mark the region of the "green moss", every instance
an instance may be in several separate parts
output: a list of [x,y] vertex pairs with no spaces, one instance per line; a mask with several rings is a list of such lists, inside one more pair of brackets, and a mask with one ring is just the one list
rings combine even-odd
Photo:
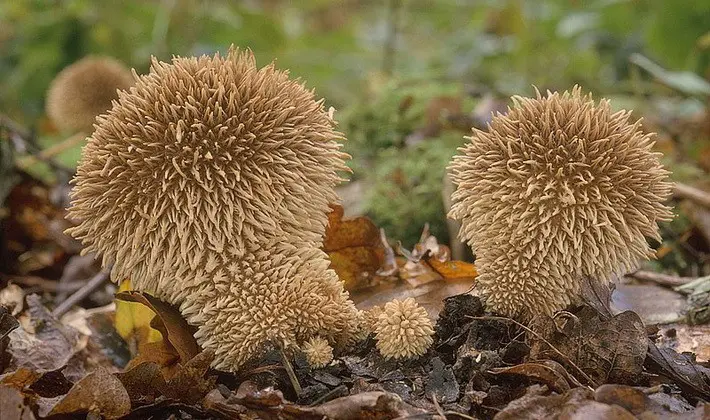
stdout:
[[431,233],[444,243],[449,241],[442,195],[443,180],[448,163],[458,147],[465,141],[459,133],[450,133],[442,137],[426,140],[416,146],[402,150],[390,149],[383,151],[377,160],[372,178],[374,183],[366,199],[366,213],[379,226],[385,229],[388,237],[400,241],[407,247],[412,247],[418,240],[425,224],[429,223]]

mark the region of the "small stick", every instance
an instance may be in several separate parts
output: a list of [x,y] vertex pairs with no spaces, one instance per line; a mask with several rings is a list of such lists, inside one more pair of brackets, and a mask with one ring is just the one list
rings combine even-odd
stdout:
[[489,316],[477,317],[467,316],[467,318],[477,320],[495,320],[507,322],[511,322],[522,328],[546,344],[557,354],[561,357],[583,376],[594,389],[598,388],[598,384],[565,355],[544,338],[526,326],[513,319],[504,317],[494,316]]
[[625,277],[631,278],[643,281],[653,282],[662,286],[675,287],[682,286],[696,279],[695,278],[689,277],[681,277],[648,271],[638,270],[631,273],[627,273]]
[[54,280],[50,280],[35,276],[11,276],[0,274],[0,280],[3,280],[20,284],[26,287],[35,287],[45,292],[54,293],[64,292],[71,293],[81,288],[86,283],[83,281],[74,281],[63,284]]
[[676,182],[674,186],[673,194],[676,198],[687,199],[693,201],[706,207],[706,208],[710,208],[710,193],[702,190],[682,183]]
[[88,296],[102,285],[109,278],[109,272],[105,271],[101,271],[93,277],[82,287],[62,302],[52,311],[52,315],[58,318],[71,309],[75,305]]
[[300,397],[303,391],[301,386],[291,364],[287,357],[281,344],[279,344],[279,350],[281,357],[283,365],[289,377],[289,379],[295,391],[297,396]]

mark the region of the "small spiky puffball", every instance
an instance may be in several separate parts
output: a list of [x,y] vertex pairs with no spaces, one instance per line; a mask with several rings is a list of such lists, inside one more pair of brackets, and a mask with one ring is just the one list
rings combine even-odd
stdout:
[[576,86],[571,92],[540,94],[535,98],[513,97],[513,105],[506,114],[494,116],[487,131],[474,130],[469,142],[453,160],[449,168],[457,188],[452,197],[453,203],[449,216],[462,221],[460,236],[474,248],[479,274],[477,286],[491,311],[527,319],[539,313],[550,314],[577,300],[583,275],[603,282],[609,281],[614,273],[621,274],[636,267],[639,260],[654,255],[645,238],[659,238],[657,222],[671,219],[672,213],[663,203],[670,195],[672,186],[667,180],[668,173],[659,162],[659,154],[652,152],[653,140],[642,131],[640,121],[630,121],[631,113],[626,111],[613,112],[607,99],[597,104]]
[[316,334],[336,344],[349,340],[357,324],[357,312],[321,248],[330,203],[338,201],[334,188],[341,180],[337,172],[346,168],[334,121],[313,93],[271,65],[258,69],[251,53],[231,49],[226,57],[173,58],[171,65],[154,60],[149,74],[140,76],[130,92],[122,92],[111,110],[98,118],[98,126],[84,149],[75,178],[69,217],[79,224],[67,231],[85,245],[84,251],[100,254],[104,268],[112,265],[111,277],[115,282],[130,278],[135,289],[145,291],[178,306],[188,322],[199,327],[196,336],[202,347],[216,352],[214,368],[235,370],[273,345],[295,348]]
[[304,354],[309,365],[314,368],[322,368],[328,365],[333,359],[333,348],[329,345],[328,341],[320,337],[312,337],[312,338],[304,342],[301,349]]
[[118,98],[117,90],[126,90],[135,83],[132,73],[123,64],[112,58],[106,57],[85,57],[62,70],[51,83],[48,92],[46,102],[46,112],[54,124],[62,131],[71,132],[83,131],[89,134],[93,129],[93,125],[97,116],[111,108],[112,101]]
[[425,309],[418,305],[414,298],[408,298],[402,301],[396,300],[386,303],[382,311],[378,316],[375,326],[376,347],[385,358],[413,358],[423,355],[432,344],[434,331],[432,322]]

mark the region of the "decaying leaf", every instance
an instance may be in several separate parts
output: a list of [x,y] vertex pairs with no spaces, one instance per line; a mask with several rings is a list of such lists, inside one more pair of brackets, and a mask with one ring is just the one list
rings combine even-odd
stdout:
[[573,363],[588,375],[598,384],[610,382],[628,384],[634,384],[640,380],[646,355],[647,343],[645,327],[636,313],[629,311],[621,313],[608,319],[589,306],[585,306],[574,314],[567,312],[558,313],[555,319],[548,317],[539,317],[533,330],[538,331],[544,339],[569,359],[562,358],[543,341],[531,336],[531,360],[551,359],[560,363],[568,369],[575,369],[569,362]]
[[34,420],[35,417],[30,407],[25,403],[23,394],[16,389],[5,385],[0,385],[0,408],[2,408],[2,420]]
[[10,310],[4,306],[0,306],[0,340],[4,339],[14,330],[19,327],[19,323],[17,321],[12,315]]
[[540,388],[531,387],[526,395],[512,402],[495,416],[494,420],[532,419],[539,420],[555,418],[585,419],[600,418],[614,420],[635,420],[634,416],[622,407],[612,405],[608,405],[594,401],[594,392],[582,387],[572,389],[560,395],[553,395],[545,396],[539,395]]
[[[116,299],[115,326],[117,331],[121,336],[131,346],[133,354],[136,354],[138,349],[146,343],[162,341],[162,337],[159,331],[150,327],[151,320],[156,316],[155,312],[148,306],[138,302],[127,301],[120,299]],[[126,279],[121,284],[118,293],[132,291],[130,279]]]
[[648,341],[648,356],[646,360],[646,366],[652,372],[656,372],[660,373],[674,381],[685,393],[694,398],[700,398],[710,402],[710,369],[699,365],[695,361],[693,357],[687,354],[679,354],[675,350],[667,348],[660,349],[653,343]]
[[421,409],[415,408],[405,403],[396,394],[385,392],[364,392],[335,399],[320,405],[310,407],[298,405],[286,401],[280,391],[266,389],[241,396],[233,394],[225,399],[219,391],[215,390],[209,393],[205,398],[203,402],[204,407],[211,412],[230,418],[238,417],[243,414],[248,418],[273,418],[299,420],[320,420],[324,418],[330,419],[353,420],[366,418],[371,419],[388,419],[412,416],[426,413]]
[[331,211],[328,216],[328,225],[326,229],[323,245],[323,250],[330,256],[331,266],[343,282],[346,289],[351,291],[372,285],[377,282],[377,273],[384,263],[385,259],[385,251],[380,240],[380,235],[376,226],[367,217],[359,217],[347,220],[343,219],[344,211],[341,205],[331,205]]
[[563,393],[570,390],[569,375],[561,365],[551,360],[536,362],[530,362],[503,368],[495,368],[488,370],[492,373],[497,374],[516,375],[523,376],[546,385],[553,391],[559,393]]
[[113,375],[104,370],[98,370],[89,374],[74,385],[66,395],[53,399],[40,399],[39,404],[39,412],[42,417],[61,414],[95,413],[110,419],[122,417],[130,412],[131,405],[128,394],[119,380]]
[[8,352],[13,356],[12,367],[16,369],[22,367],[41,372],[54,371],[66,365],[74,354],[81,349],[81,345],[78,332],[72,328],[66,327],[59,322],[42,304],[38,295],[34,294],[27,297],[28,310],[33,331],[29,331],[24,328],[18,328],[9,334],[10,342],[8,346]]
[[406,261],[400,269],[400,277],[414,287],[431,282],[440,280],[453,281],[465,280],[472,281],[476,278],[477,272],[474,264],[461,261],[451,261],[451,250],[445,245],[439,244],[436,238],[429,233],[428,225],[425,226],[420,239],[411,252],[401,248],[397,250],[406,257]]
[[203,351],[185,363],[177,372],[173,377],[168,380],[166,386],[162,391],[164,396],[180,401],[191,404],[200,401],[210,390],[214,389],[216,382],[216,377],[204,378],[214,358],[214,354],[210,351]]
[[133,404],[141,404],[150,403],[161,394],[161,390],[165,389],[166,382],[161,372],[161,366],[153,362],[144,362],[130,368],[123,372],[117,373],[116,376],[121,382],[125,388]]
[[150,309],[155,315],[150,325],[162,335],[162,340],[157,342],[145,342],[138,348],[138,356],[131,361],[128,367],[133,367],[145,362],[155,362],[164,368],[163,373],[170,377],[177,372],[177,365],[186,363],[200,352],[200,348],[194,337],[195,328],[187,324],[177,309],[170,305],[146,293],[131,291],[118,293],[115,297],[119,300],[140,303]]

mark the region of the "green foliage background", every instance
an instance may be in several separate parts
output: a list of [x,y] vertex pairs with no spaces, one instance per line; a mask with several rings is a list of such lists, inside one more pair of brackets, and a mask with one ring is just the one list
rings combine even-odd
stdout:
[[[193,55],[226,50],[230,44],[251,48],[262,65],[276,58],[278,66],[303,79],[337,109],[353,160],[354,178],[369,185],[363,209],[390,235],[411,246],[426,221],[431,223],[433,232],[443,238],[447,237],[440,190],[446,164],[466,132],[446,127],[416,142],[406,140],[428,123],[427,105],[439,97],[459,97],[464,115],[472,114],[484,91],[501,99],[511,94],[531,94],[531,84],[543,89],[565,89],[576,83],[598,94],[627,96],[648,94],[648,75],[629,62],[631,54],[640,53],[665,69],[688,72],[698,78],[710,74],[710,2],[703,0],[666,1],[662,0],[477,0],[396,0],[380,1],[348,0],[261,1],[189,0],[16,0],[0,2],[0,112],[21,123],[35,128],[49,145],[58,137],[44,126],[44,95],[52,78],[63,68],[87,54],[115,56],[141,73],[148,71],[151,55],[166,61],[173,55]],[[76,151],[63,161],[76,160]],[[410,103],[403,112],[403,100]]]

